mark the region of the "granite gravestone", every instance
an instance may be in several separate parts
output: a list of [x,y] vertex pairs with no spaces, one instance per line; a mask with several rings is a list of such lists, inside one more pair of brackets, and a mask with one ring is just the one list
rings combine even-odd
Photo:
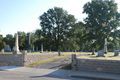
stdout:
[[107,38],[105,38],[104,50],[104,53],[107,54]]
[[99,50],[98,53],[97,57],[106,57],[104,55],[104,51],[103,50]]
[[33,46],[33,53],[34,51],[34,44]]
[[43,45],[41,45],[41,54],[43,51]]
[[115,50],[114,52],[114,56],[118,56],[119,54],[119,50]]
[[11,50],[9,47],[9,45],[6,45],[5,50],[5,52],[10,52]]
[[61,50],[58,50],[58,56],[61,56]]
[[29,32],[28,40],[28,44],[27,49],[29,53],[31,52],[31,48],[30,39],[30,34]]
[[92,55],[95,55],[95,51],[93,47]]
[[36,46],[36,52],[38,52],[38,46]]

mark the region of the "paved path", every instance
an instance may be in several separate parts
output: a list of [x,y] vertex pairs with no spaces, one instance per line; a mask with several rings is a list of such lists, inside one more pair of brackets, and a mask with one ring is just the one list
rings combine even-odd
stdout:
[[68,57],[65,57],[53,60],[53,61],[45,63],[35,66],[34,67],[34,68],[47,69],[57,69],[62,66],[71,61],[71,56],[66,56]]

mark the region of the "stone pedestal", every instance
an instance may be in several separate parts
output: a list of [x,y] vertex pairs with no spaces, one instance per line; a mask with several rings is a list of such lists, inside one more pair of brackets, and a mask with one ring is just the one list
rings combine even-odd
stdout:
[[43,51],[43,45],[41,45],[41,54]]
[[14,35],[16,36],[15,40],[16,38],[15,42],[15,46],[13,54],[20,54],[19,50],[18,41],[18,34]]
[[103,50],[99,50],[98,53],[97,57],[105,57],[104,54]]
[[77,65],[76,54],[72,54],[72,70],[76,71],[77,69]]
[[114,56],[118,56],[119,54],[119,50],[115,50],[114,52]]

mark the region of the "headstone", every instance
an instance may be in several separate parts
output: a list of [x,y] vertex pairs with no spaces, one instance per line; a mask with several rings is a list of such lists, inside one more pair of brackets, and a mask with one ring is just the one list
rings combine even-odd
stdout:
[[34,44],[33,46],[33,53],[34,51]]
[[115,50],[114,52],[114,56],[118,56],[119,54],[119,50]]
[[92,56],[93,55],[95,55],[95,51],[93,46]]
[[43,45],[41,45],[41,54],[43,51]]
[[38,46],[36,46],[36,52],[38,52]]
[[99,50],[98,53],[97,57],[105,57],[104,54],[103,50]]
[[104,53],[107,54],[107,38],[105,38],[104,50]]
[[3,50],[2,48],[1,53],[4,54],[4,49]]
[[62,52],[61,54],[61,50],[58,50],[58,56],[61,56]]
[[76,53],[76,50],[75,51]]
[[14,51],[14,47],[15,49],[14,45],[12,50]]
[[19,50],[18,41],[18,34],[16,34],[15,37],[15,46],[13,54],[20,54]]
[[66,49],[66,52],[70,52],[69,48],[67,51]]
[[9,47],[9,45],[6,45],[5,50],[5,52],[10,52],[11,50]]
[[30,39],[30,32],[29,34],[28,41],[28,45],[27,49],[29,53],[31,52],[31,48]]

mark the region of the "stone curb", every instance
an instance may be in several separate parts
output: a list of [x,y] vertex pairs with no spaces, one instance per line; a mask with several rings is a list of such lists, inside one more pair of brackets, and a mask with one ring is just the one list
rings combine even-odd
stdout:
[[79,78],[83,78],[96,80],[117,80],[115,79],[104,78],[96,77],[84,76],[75,75],[71,75],[70,77]]

